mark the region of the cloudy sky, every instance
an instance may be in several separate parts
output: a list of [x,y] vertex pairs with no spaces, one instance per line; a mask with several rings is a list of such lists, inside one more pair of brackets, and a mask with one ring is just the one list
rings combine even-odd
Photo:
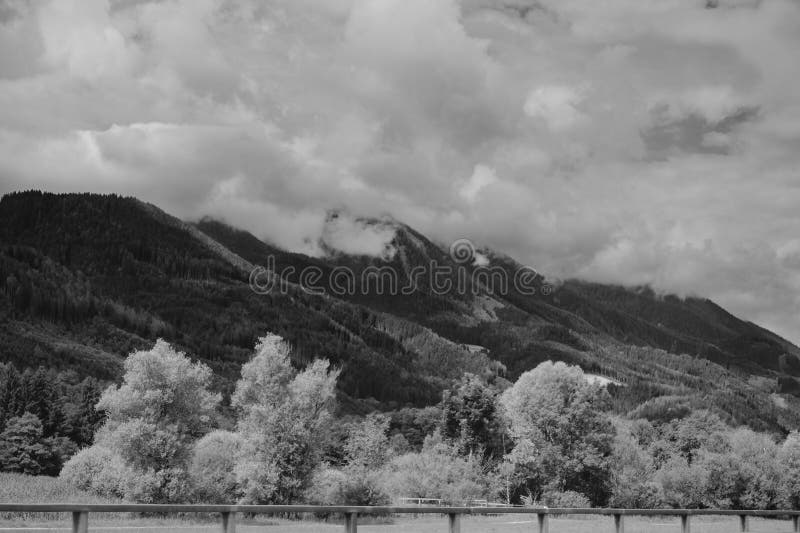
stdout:
[[26,188],[132,194],[186,219],[217,216],[287,248],[314,253],[327,208],[345,208],[358,215],[390,214],[442,242],[465,237],[505,252],[551,275],[630,284],[649,283],[664,291],[709,296],[736,313],[800,342],[800,2],[796,0],[708,0],[654,0],[161,0],[0,0],[0,193]]

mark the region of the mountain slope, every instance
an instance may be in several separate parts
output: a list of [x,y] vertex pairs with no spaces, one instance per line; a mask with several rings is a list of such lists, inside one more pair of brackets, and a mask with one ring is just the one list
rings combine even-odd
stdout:
[[[539,290],[534,295],[522,293],[509,283],[508,290],[473,294],[472,287],[462,293],[432,294],[425,285],[412,295],[377,293],[372,286],[361,292],[343,294],[339,297],[416,322],[457,343],[480,346],[507,369],[510,380],[547,359],[564,360],[623,383],[614,393],[617,408],[624,413],[655,397],[684,406],[717,406],[723,414],[736,423],[748,423],[760,429],[795,427],[798,421],[796,409],[781,410],[787,398],[776,402],[775,392],[797,392],[797,347],[769,332],[735,317],[707,299],[660,296],[647,287],[629,288],[569,280],[550,293]],[[272,264],[279,273],[291,266],[289,278],[296,283],[303,268],[320,268],[326,281],[335,268],[346,268],[360,278],[366,269],[387,267],[398,273],[401,284],[407,281],[409,266],[428,264],[421,260],[411,263],[397,259],[418,256],[452,268],[466,268],[469,278],[475,269],[474,265],[454,264],[445,247],[439,247],[401,223],[389,245],[398,252],[394,257],[355,256],[333,252],[323,258],[312,258],[299,254],[288,254],[252,235],[206,218],[197,227],[256,264]],[[510,280],[521,265],[512,259],[488,250],[481,250],[491,266],[505,269]],[[540,290],[545,282],[541,279],[534,284]],[[790,405],[797,406],[797,399],[788,398]]]
[[[415,368],[419,358],[432,356],[413,351],[375,325],[380,316],[375,312],[327,297],[310,295],[294,288],[263,295],[254,293],[248,285],[250,263],[194,228],[132,198],[92,195],[55,195],[33,192],[7,195],[0,202],[0,278],[5,284],[0,304],[0,351],[2,359],[20,364],[74,367],[107,378],[117,377],[123,356],[162,337],[208,363],[220,378],[222,388],[229,387],[240,366],[250,356],[257,337],[270,331],[283,335],[294,347],[294,356],[301,365],[315,357],[325,357],[342,367],[341,390],[348,396],[402,404],[422,405],[436,401],[451,372],[428,374]],[[471,370],[480,365],[479,358],[462,348],[456,352]]]
[[[646,288],[633,289],[570,280],[549,292],[542,277],[531,279],[532,295],[511,283],[500,288],[489,278],[475,275],[488,266],[512,278],[522,265],[489,249],[475,252],[482,261],[465,261],[398,221],[357,219],[361,226],[377,224],[391,235],[385,253],[375,255],[346,253],[323,241],[324,258],[286,252],[243,231],[207,218],[190,225],[136,199],[111,196],[30,192],[5,195],[0,202],[0,360],[23,366],[49,365],[116,380],[123,356],[162,337],[213,367],[219,389],[228,392],[242,362],[250,356],[256,338],[272,330],[293,344],[295,363],[301,366],[315,357],[325,357],[342,368],[340,394],[344,408],[351,411],[436,404],[442,391],[465,372],[511,379],[549,358],[580,365],[587,371],[616,380],[612,388],[615,408],[622,413],[650,413],[667,408],[712,407],[733,422],[783,432],[800,426],[798,399],[780,392],[800,392],[798,348],[770,332],[734,317],[709,300],[658,295]],[[250,274],[261,265],[283,275],[285,283],[264,295],[250,289]],[[458,289],[443,290],[430,278],[415,276],[415,271],[435,265],[448,268],[445,277]],[[371,282],[338,293],[331,279],[341,270]],[[304,290],[301,272],[316,268],[323,295]],[[395,272],[396,290],[388,290],[368,274]]]
[[[558,326],[583,334],[605,334],[622,343],[656,347],[676,353],[687,353],[753,373],[767,375],[774,372],[800,377],[800,349],[783,339],[751,323],[738,319],[708,299],[659,295],[648,287],[630,288],[572,280],[568,280],[551,293],[524,294],[509,282],[506,291],[476,290],[472,282],[475,265],[456,264],[447,252],[417,232],[399,223],[391,247],[398,251],[392,258],[335,254],[322,259],[284,252],[259,240],[250,234],[227,226],[221,222],[205,219],[197,224],[198,228],[255,264],[266,265],[269,257],[277,272],[284,272],[291,266],[290,282],[298,283],[301,270],[309,267],[320,268],[323,280],[329,280],[333,268],[345,268],[355,273],[355,279],[361,279],[367,268],[388,268],[397,273],[400,287],[410,284],[410,270],[415,266],[435,263],[452,271],[465,268],[467,285],[464,291],[452,290],[440,295],[424,283],[418,285],[411,296],[376,290],[374,284],[354,293],[340,294],[341,298],[420,322],[469,344],[481,344],[481,339],[462,331],[473,329],[481,322],[502,322],[534,330],[545,326],[543,334],[548,341]],[[515,272],[523,266],[511,259],[487,250],[489,266],[502,268],[512,281]],[[331,286],[324,286],[325,293],[333,293]],[[536,287],[541,288],[544,283],[543,277]],[[454,287],[457,276],[451,275]]]

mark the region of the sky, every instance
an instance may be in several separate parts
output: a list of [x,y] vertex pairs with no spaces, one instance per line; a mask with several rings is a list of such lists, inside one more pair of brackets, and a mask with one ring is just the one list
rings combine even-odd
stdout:
[[[0,0],[0,193],[23,189],[106,192],[138,196],[183,219],[215,216],[288,249],[317,255],[328,209],[342,209],[352,217],[390,215],[444,244],[463,237],[506,253],[548,275],[630,285],[649,284],[661,292],[710,297],[734,313],[800,343],[800,2],[796,0],[61,0]],[[343,248],[361,252],[381,248],[392,232],[362,228],[352,219],[334,231]]]

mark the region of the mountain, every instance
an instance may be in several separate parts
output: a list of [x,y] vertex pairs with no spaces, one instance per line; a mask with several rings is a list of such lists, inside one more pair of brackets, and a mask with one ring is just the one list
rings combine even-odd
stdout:
[[[357,412],[434,404],[449,385],[467,371],[493,380],[512,379],[546,359],[563,360],[609,380],[616,411],[639,416],[656,417],[701,407],[714,409],[731,421],[782,433],[800,426],[800,349],[783,338],[734,316],[707,299],[661,295],[646,287],[631,288],[568,280],[556,285],[503,254],[461,242],[462,248],[439,245],[413,229],[391,218],[369,219],[331,212],[319,245],[320,257],[287,252],[244,231],[208,218],[190,225],[138,200],[111,195],[53,194],[34,191],[4,195],[0,204],[0,360],[24,367],[43,365],[110,380],[119,378],[124,355],[162,337],[213,368],[219,389],[228,393],[242,363],[248,358],[258,337],[271,330],[293,344],[295,363],[301,366],[316,357],[325,357],[341,368],[340,395],[342,409]],[[273,284],[270,291],[253,290],[252,280]]]

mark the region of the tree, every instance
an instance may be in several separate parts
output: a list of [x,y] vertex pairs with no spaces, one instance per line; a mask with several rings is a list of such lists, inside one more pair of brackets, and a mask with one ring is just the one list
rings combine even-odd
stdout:
[[794,431],[788,435],[781,447],[777,455],[777,460],[782,470],[782,474],[780,478],[779,493],[778,495],[782,505],[788,508],[795,509],[800,509],[800,432]]
[[662,438],[673,444],[675,450],[691,464],[698,450],[705,449],[720,452],[726,451],[727,445],[725,435],[729,428],[716,414],[706,410],[695,411],[683,418],[675,419],[661,427]]
[[305,489],[315,467],[319,464],[323,443],[319,437],[330,420],[330,406],[334,396],[338,370],[330,370],[328,361],[316,360],[300,373],[293,369],[289,358],[290,347],[280,336],[270,334],[259,339],[254,357],[242,367],[241,375],[232,398],[232,404],[240,413],[236,429],[242,439],[241,450],[235,469],[237,480],[243,503],[288,503],[297,500]]
[[670,506],[680,508],[700,508],[705,506],[707,488],[708,472],[704,464],[697,462],[690,465],[686,459],[679,456],[675,456],[665,463],[656,474],[655,479],[663,488],[665,503]]
[[371,413],[360,423],[350,426],[344,447],[346,466],[352,468],[375,469],[382,468],[389,456],[390,450],[389,441],[387,433],[391,422],[387,416],[381,414]]
[[45,437],[43,425],[36,415],[27,412],[21,416],[12,418],[7,422],[5,429],[0,435],[0,463],[2,471],[17,472],[33,475],[54,475],[58,473],[61,467],[64,457],[72,454],[75,450],[74,444],[64,437]]
[[[712,426],[705,429],[705,434],[714,437],[707,440],[701,432],[698,438],[705,439],[705,444],[693,447],[689,456],[676,447],[676,451],[656,472],[655,479],[663,488],[665,503],[675,507],[703,507],[741,509],[776,509],[780,504],[780,483],[782,470],[791,465],[791,460],[787,460],[787,465],[782,464],[776,443],[767,435],[743,428],[722,432]],[[695,420],[701,419],[706,415],[699,413]]]
[[515,448],[505,459],[516,485],[518,495],[528,493],[537,499],[545,491],[574,491],[585,494],[595,506],[605,504],[610,493],[612,467],[610,459],[615,431],[605,411],[609,402],[608,394],[602,386],[589,383],[580,368],[548,361],[521,375],[517,382],[500,397],[508,420],[510,433],[515,442]]
[[21,375],[14,365],[8,364],[0,367],[0,431],[4,428],[7,420],[16,416],[20,416],[24,413],[25,401],[25,389],[23,384]]
[[730,445],[742,478],[741,492],[737,495],[735,503],[737,507],[744,509],[775,509],[781,505],[779,498],[779,486],[782,472],[784,465],[777,460],[780,449],[775,442],[769,435],[761,434],[745,428],[740,428],[732,433],[730,437]]
[[66,425],[71,428],[69,436],[78,446],[86,446],[91,444],[96,431],[102,424],[105,418],[105,413],[94,408],[99,401],[103,391],[99,382],[94,377],[89,377],[72,387],[71,394],[64,406],[64,412],[66,419]]
[[372,413],[359,422],[351,424],[347,429],[347,436],[343,446],[344,464],[339,468],[326,464],[321,465],[313,474],[313,480],[306,495],[308,500],[317,504],[362,505],[384,505],[390,501],[382,488],[382,469],[392,452],[387,433],[391,420],[385,415]]
[[185,354],[176,351],[162,340],[158,340],[151,350],[132,353],[125,361],[125,372],[122,385],[109,387],[102,396],[96,407],[107,412],[107,419],[97,434],[94,446],[114,451],[131,473],[123,482],[125,497],[140,502],[181,502],[189,498],[191,490],[187,471],[194,442],[210,428],[211,417],[221,397],[209,391],[211,370],[202,363],[193,363]]
[[612,460],[613,462],[612,495],[608,505],[619,508],[656,508],[661,506],[662,501],[661,486],[651,480],[655,469],[653,460],[647,449],[641,446],[640,441],[647,442],[647,433],[648,423],[643,424],[636,420],[631,425],[630,429],[624,428],[618,428],[614,443]]
[[479,453],[489,457],[501,457],[504,453],[505,429],[497,408],[497,392],[491,388],[479,377],[471,374],[465,374],[453,390],[445,391],[441,405],[442,417],[440,428],[443,437],[457,443],[463,454]]
[[60,397],[58,384],[54,376],[46,371],[42,366],[34,371],[27,370],[23,375],[23,385],[25,393],[25,411],[36,415],[42,422],[44,436],[50,437],[63,433],[68,433],[69,428],[65,428],[65,417],[61,407],[62,401]]

